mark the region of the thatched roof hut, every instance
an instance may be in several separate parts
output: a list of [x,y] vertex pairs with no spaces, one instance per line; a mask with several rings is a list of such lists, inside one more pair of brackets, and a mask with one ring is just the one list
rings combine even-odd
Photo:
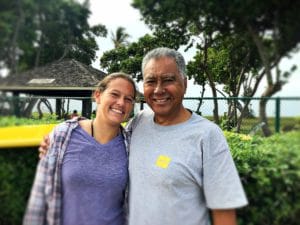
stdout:
[[[12,92],[14,96],[18,96],[21,93],[40,96],[54,96],[74,98],[79,97],[90,97],[98,82],[104,78],[106,74],[105,73],[90,66],[84,64],[73,59],[63,59],[31,70],[20,73],[12,74],[0,80],[0,91],[7,92]],[[82,115],[90,117],[91,113],[91,99],[84,99],[82,102]],[[59,97],[56,101],[57,105],[57,113],[59,110],[59,104],[60,100]]]

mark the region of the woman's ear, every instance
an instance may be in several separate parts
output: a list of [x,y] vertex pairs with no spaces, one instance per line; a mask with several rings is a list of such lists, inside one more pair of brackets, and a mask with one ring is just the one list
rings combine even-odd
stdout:
[[101,98],[101,92],[99,90],[95,90],[97,91],[94,91],[93,97],[94,97],[96,103],[99,104],[100,104],[100,98],[101,100],[100,96]]

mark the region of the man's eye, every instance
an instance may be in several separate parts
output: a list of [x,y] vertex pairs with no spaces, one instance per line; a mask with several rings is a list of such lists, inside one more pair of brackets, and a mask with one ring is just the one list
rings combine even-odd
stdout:
[[165,82],[171,82],[175,81],[175,78],[173,77],[167,77],[162,80]]
[[156,81],[152,80],[146,80],[145,83],[148,84],[152,84]]

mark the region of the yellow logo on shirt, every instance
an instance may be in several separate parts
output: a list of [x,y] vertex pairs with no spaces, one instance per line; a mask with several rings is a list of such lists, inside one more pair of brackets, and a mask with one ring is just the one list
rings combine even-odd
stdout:
[[158,167],[166,169],[169,165],[170,161],[171,163],[171,158],[167,157],[169,156],[164,155],[160,155],[157,159],[156,163],[156,167],[157,165]]

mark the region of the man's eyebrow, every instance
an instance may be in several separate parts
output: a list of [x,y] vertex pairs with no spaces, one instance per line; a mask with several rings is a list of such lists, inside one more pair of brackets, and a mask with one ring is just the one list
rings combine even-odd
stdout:
[[156,77],[152,74],[148,75],[147,76],[146,74],[145,79],[154,79]]
[[175,77],[177,76],[173,73],[169,73],[167,74],[163,74],[162,77]]

